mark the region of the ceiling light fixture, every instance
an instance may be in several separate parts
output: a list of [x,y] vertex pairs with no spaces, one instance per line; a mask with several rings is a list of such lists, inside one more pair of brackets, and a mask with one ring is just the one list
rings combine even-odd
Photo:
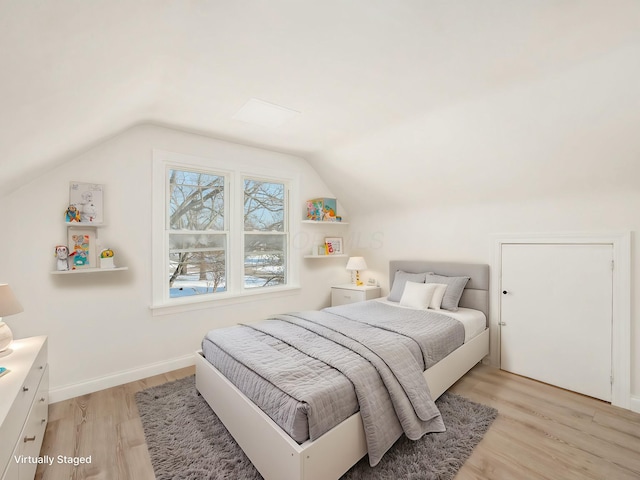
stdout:
[[280,126],[290,119],[299,114],[300,112],[284,107],[275,104],[252,98],[239,110],[234,114],[232,118],[237,120],[261,126],[275,128]]

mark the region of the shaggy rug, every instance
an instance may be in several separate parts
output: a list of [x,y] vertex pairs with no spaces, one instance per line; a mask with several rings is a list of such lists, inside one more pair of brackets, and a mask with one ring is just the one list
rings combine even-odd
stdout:
[[[193,376],[138,392],[136,398],[155,474],[158,480],[200,480],[209,479],[258,480],[262,478],[202,397],[198,396]],[[490,407],[472,402],[455,394],[445,393],[436,402],[443,416],[447,432],[430,434],[415,442],[402,437],[387,453],[375,468],[370,468],[367,456],[343,475],[342,480],[379,479],[433,479],[443,480],[452,479],[484,435],[497,415],[497,411]]]

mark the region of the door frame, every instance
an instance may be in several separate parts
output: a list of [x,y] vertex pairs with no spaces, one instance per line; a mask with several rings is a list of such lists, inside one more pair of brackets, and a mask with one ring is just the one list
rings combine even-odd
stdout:
[[500,367],[500,342],[501,296],[502,244],[605,244],[613,246],[613,258],[614,262],[613,277],[612,314],[612,357],[611,362],[613,379],[611,404],[626,409],[631,409],[630,384],[631,380],[631,232],[608,232],[604,233],[544,233],[494,234],[494,243],[490,295],[490,364]]

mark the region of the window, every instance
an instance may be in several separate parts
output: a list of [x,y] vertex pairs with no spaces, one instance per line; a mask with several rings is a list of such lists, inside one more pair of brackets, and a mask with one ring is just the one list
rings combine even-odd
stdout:
[[226,226],[225,203],[225,176],[193,171],[178,170],[170,168],[168,172],[169,210],[167,221],[169,266],[168,279],[169,294],[170,298],[213,293],[226,290],[226,255],[228,240],[228,230]]
[[244,288],[255,288],[286,284],[286,265],[288,238],[286,226],[286,193],[285,184],[244,178]]
[[292,236],[289,223],[291,190],[296,188],[295,176],[283,176],[277,178],[267,172],[249,168],[224,169],[235,164],[223,164],[204,159],[157,151],[154,155],[153,242],[153,307],[177,305],[272,292],[295,287],[295,271],[291,266],[296,263],[290,257]]

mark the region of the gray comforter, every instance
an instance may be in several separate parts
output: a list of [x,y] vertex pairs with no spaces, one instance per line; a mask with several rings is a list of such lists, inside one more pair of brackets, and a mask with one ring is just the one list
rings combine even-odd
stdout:
[[401,309],[376,302],[363,302],[322,310],[280,315],[256,324],[238,326],[209,332],[207,339],[263,378],[297,400],[308,404],[309,434],[312,441],[334,426],[331,413],[332,405],[341,400],[339,390],[332,387],[332,380],[316,374],[302,359],[294,360],[256,338],[272,337],[315,359],[325,363],[348,378],[353,385],[357,397],[366,435],[370,464],[374,467],[403,432],[411,439],[416,440],[426,433],[444,431],[445,427],[422,373],[431,366],[463,343],[464,329],[458,320],[432,312]]

